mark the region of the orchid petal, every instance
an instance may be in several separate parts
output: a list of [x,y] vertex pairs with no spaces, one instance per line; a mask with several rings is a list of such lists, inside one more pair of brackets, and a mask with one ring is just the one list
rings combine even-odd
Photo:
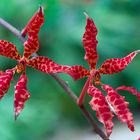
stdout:
[[3,97],[8,90],[10,86],[10,83],[12,79],[14,72],[14,70],[10,69],[8,70],[6,70],[6,72],[1,73],[0,78],[0,99]]
[[137,91],[135,87],[128,87],[123,85],[123,86],[118,87],[116,90],[116,91],[120,90],[124,90],[128,91],[134,95],[137,96],[139,102],[140,100],[140,92]]
[[44,22],[44,16],[42,7],[40,7],[39,11],[36,13],[35,14],[31,19],[24,29],[23,28],[21,35],[22,33],[22,37],[23,36],[27,35],[25,34],[28,33],[28,37],[27,41],[24,42],[24,56],[25,58],[29,58],[31,55],[32,54],[36,52],[38,52],[36,51],[40,48],[39,47],[38,35],[40,28]]
[[91,84],[88,90],[88,94],[93,97],[89,104],[90,104],[91,108],[96,111],[96,115],[99,120],[99,121],[103,123],[106,130],[107,135],[108,135],[109,137],[112,132],[113,127],[114,125],[112,121],[114,115],[112,113],[108,105],[104,96],[99,89],[98,89],[92,85]]
[[107,92],[107,97],[106,95],[107,100],[112,106],[113,107],[118,118],[121,122],[126,123],[127,123],[128,127],[131,131],[134,131],[134,129],[133,115],[129,110],[128,106],[128,102],[125,101],[125,97],[122,96],[117,93],[113,88],[108,85],[104,85],[102,86],[105,91]]
[[96,39],[97,31],[97,29],[92,19],[85,13],[86,17],[86,21],[87,21],[85,29],[85,32],[83,36],[83,43],[86,53],[84,59],[88,61],[89,64],[91,69],[95,69],[98,58],[96,47],[98,42]]
[[39,31],[38,27],[40,24],[44,24],[41,22],[44,22],[44,18],[43,9],[41,6],[38,11],[39,12],[36,12],[30,20],[25,27],[21,32],[21,34],[24,38],[26,35],[26,34],[30,32],[30,33],[35,31],[32,30],[34,29],[36,30]]
[[116,58],[108,59],[105,61],[103,63],[100,69],[99,70],[100,73],[105,74],[112,74],[120,72],[126,68],[126,67],[133,59],[139,52],[140,51],[135,51],[131,53],[123,58]]
[[71,66],[71,67],[67,69],[67,74],[68,74],[75,80],[77,80],[86,76],[90,75],[90,72],[82,66],[78,65],[73,65],[75,66]]
[[20,113],[24,107],[24,105],[25,101],[29,99],[30,95],[28,91],[27,90],[26,86],[27,82],[27,78],[25,74],[24,72],[20,77],[16,85],[15,86],[15,90],[14,101],[15,115],[15,120]]
[[21,59],[20,58],[20,56],[17,50],[15,45],[11,43],[4,40],[0,40],[0,55],[10,58],[17,60]]
[[47,73],[54,73],[61,72],[65,72],[67,68],[68,69],[70,67],[66,66],[62,66],[56,63],[50,59],[46,57],[42,56],[37,56],[39,57],[35,57],[27,61],[27,65],[32,67],[40,71]]

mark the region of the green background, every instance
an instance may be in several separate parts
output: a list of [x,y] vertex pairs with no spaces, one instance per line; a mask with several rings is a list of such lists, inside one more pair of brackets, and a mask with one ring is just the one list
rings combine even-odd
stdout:
[[[52,59],[59,64],[69,65],[73,65],[77,64],[82,65],[88,68],[87,62],[83,58],[85,54],[82,43],[82,38],[85,28],[86,21],[83,12],[87,12],[90,17],[92,17],[98,29],[98,53],[99,55],[98,68],[105,59],[116,57],[124,57],[129,53],[140,48],[140,7],[140,0],[131,1],[133,0],[39,0],[0,0],[0,17],[4,19],[21,31],[32,16],[38,9],[39,5],[44,5],[45,22],[41,29],[39,36],[40,48],[37,54],[46,56]],[[65,130],[75,130],[73,137],[80,134],[79,130],[84,130],[85,134],[91,131],[91,126],[84,117],[80,110],[65,92],[51,76],[35,70],[31,68],[27,68],[28,84],[28,89],[31,94],[31,98],[26,102],[24,110],[21,113],[17,121],[14,121],[13,110],[14,86],[19,76],[18,74],[15,75],[8,92],[0,103],[0,139],[5,140],[51,140],[62,128]],[[118,74],[102,76],[102,82],[110,85],[115,88],[121,85],[134,86],[140,91],[140,76],[140,58],[139,54],[126,69]],[[0,39],[4,39],[13,43],[16,44],[18,50],[22,55],[23,49],[23,45],[12,33],[0,25]],[[69,85],[78,96],[80,94],[86,78],[75,82],[73,80],[70,76],[63,74],[59,74]],[[136,114],[140,107],[140,105],[137,101],[136,97],[126,92],[119,92],[123,95],[126,95],[126,99],[130,104],[130,108],[133,113]],[[16,65],[16,61],[0,56],[0,69],[5,70],[13,67]],[[85,104],[94,117],[95,119],[95,113],[90,108],[88,104],[90,97],[86,97]],[[68,133],[60,133],[60,140],[65,140],[64,136]],[[121,125],[117,120],[116,124],[118,125],[117,129]],[[133,132],[128,134],[133,136]],[[58,138],[54,138],[54,140],[58,140]],[[116,133],[121,134],[116,130]],[[126,125],[124,129],[127,129]],[[92,136],[94,140],[94,135],[92,135]]]

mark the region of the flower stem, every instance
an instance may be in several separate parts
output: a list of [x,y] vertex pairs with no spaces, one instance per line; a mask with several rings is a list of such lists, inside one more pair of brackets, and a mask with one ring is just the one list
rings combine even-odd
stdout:
[[95,74],[96,70],[92,70],[90,75],[87,80],[81,92],[79,99],[78,98],[77,103],[80,107],[82,105],[87,91],[89,86],[90,82],[93,82],[91,81]]
[[80,107],[82,105],[86,94],[86,92],[89,86],[91,80],[91,76],[89,76],[83,88],[79,97],[77,101],[77,103]]

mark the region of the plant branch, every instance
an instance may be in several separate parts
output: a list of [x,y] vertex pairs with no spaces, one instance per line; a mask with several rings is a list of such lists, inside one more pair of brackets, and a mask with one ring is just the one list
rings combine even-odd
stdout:
[[[94,120],[91,115],[84,106],[85,105],[80,105],[82,106],[78,106],[84,115],[85,117],[92,126],[95,132],[104,140],[109,140],[109,139],[105,134],[98,126]],[[65,91],[66,92],[68,96],[70,96],[73,101],[77,104],[78,97],[76,95],[71,89],[66,82],[59,77],[58,74],[50,74],[59,84]],[[10,24],[1,18],[0,19],[0,25],[1,25],[10,31],[23,43],[25,42],[25,38],[21,36],[21,32],[14,27]],[[38,54],[35,53],[31,56],[35,57],[39,55]]]

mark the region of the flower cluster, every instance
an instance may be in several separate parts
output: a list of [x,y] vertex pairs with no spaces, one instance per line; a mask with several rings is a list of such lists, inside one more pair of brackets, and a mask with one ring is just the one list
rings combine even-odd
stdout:
[[[129,103],[125,101],[125,97],[122,96],[117,93],[120,90],[124,90],[128,91],[136,96],[140,102],[140,93],[133,87],[127,87],[123,85],[115,89],[114,89],[109,85],[101,83],[101,75],[106,74],[114,74],[120,72],[126,68],[126,67],[140,51],[140,50],[135,51],[122,58],[114,58],[108,59],[104,61],[100,68],[97,69],[96,66],[98,60],[97,47],[98,42],[96,39],[97,34],[97,30],[95,25],[92,19],[85,13],[87,24],[86,22],[85,32],[83,36],[83,44],[85,51],[85,55],[84,59],[88,62],[90,68],[89,70],[80,65],[68,66],[63,66],[56,63],[47,57],[41,56],[30,58],[32,54],[37,52],[39,48],[38,34],[40,29],[44,22],[44,16],[42,7],[40,7],[38,11],[31,19],[22,31],[21,34],[24,38],[28,34],[27,40],[24,43],[24,52],[22,57],[17,50],[15,45],[11,43],[4,40],[0,40],[0,55],[16,60],[17,60],[17,65],[11,69],[6,70],[5,72],[0,70],[0,100],[8,90],[10,86],[11,81],[15,73],[22,73],[15,87],[14,101],[15,115],[15,120],[24,107],[25,101],[29,99],[30,95],[27,89],[27,82],[28,80],[26,74],[26,67],[29,66],[48,74],[53,73],[63,72],[68,74],[76,80],[83,78],[87,76],[88,78],[83,88],[77,103],[80,107],[82,105],[86,92],[93,97],[89,103],[92,109],[96,111],[96,115],[99,121],[104,124],[106,131],[107,136],[110,136],[114,125],[112,120],[115,114],[118,119],[122,122],[127,124],[128,128],[132,131],[134,131],[133,115],[130,111],[128,107]],[[106,92],[106,96],[102,94],[102,90]],[[101,89],[100,91],[99,86]]]
[[38,56],[30,59],[30,56],[34,53],[39,49],[39,46],[38,35],[40,28],[44,22],[44,16],[42,7],[40,7],[37,13],[33,16],[29,22],[22,31],[21,33],[24,38],[28,33],[28,37],[27,39],[24,43],[24,53],[22,57],[20,55],[17,50],[15,45],[11,43],[4,40],[0,40],[0,55],[16,60],[17,60],[17,64],[14,68],[4,71],[6,72],[0,71],[0,100],[8,90],[12,79],[14,74],[17,73],[21,73],[21,75],[16,85],[15,86],[14,103],[15,113],[15,120],[19,114],[24,107],[24,104],[27,99],[29,99],[30,95],[26,87],[27,82],[26,71],[26,66],[29,66],[34,68],[38,70],[43,72],[48,73],[64,72],[67,67],[68,66],[62,66],[54,62],[50,59],[46,57],[42,56]]
[[[120,72],[126,68],[126,67],[140,51],[140,50],[135,51],[122,58],[114,58],[108,59],[104,61],[100,68],[96,69],[96,64],[98,60],[97,47],[96,49],[98,41],[96,40],[97,30],[97,29],[92,19],[85,13],[86,17],[87,23],[86,22],[85,32],[83,36],[83,43],[85,51],[85,55],[84,58],[88,63],[90,67],[90,70],[88,70],[82,66],[78,65],[71,66],[71,67],[67,69],[67,73],[72,76],[74,80],[77,80],[84,77],[88,76],[88,78],[83,88],[79,98],[77,102],[78,105],[82,105],[86,92],[92,97],[91,101],[89,103],[92,109],[96,111],[96,115],[99,121],[103,123],[106,130],[107,136],[110,136],[111,133],[114,125],[112,121],[114,114],[116,115],[121,122],[127,123],[128,126],[131,131],[134,131],[133,115],[129,110],[128,106],[128,102],[125,101],[125,97],[122,96],[117,93],[118,90],[126,90],[137,96],[137,97],[140,102],[140,92],[139,92],[133,87],[131,87],[121,86],[116,89],[114,89],[110,86],[101,82],[101,75],[104,74],[112,74]],[[107,93],[105,97],[102,93],[97,87],[99,87]]]

